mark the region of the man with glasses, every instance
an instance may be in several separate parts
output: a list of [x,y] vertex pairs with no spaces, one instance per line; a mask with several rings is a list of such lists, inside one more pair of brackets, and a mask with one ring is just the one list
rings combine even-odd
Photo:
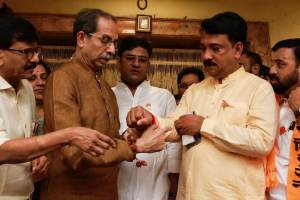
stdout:
[[[34,131],[33,122],[35,107],[34,95],[30,83],[23,77],[28,77],[38,61],[41,52],[37,44],[38,37],[35,29],[31,23],[21,18],[10,15],[8,16],[1,16],[0,23],[0,116],[0,199],[3,200],[11,199],[16,200],[24,200],[29,198],[33,188],[32,180],[39,180],[45,176],[48,161],[43,155],[64,145],[74,145],[93,156],[102,154],[105,148],[114,144],[114,141],[96,131],[85,128],[71,128],[58,131],[47,135],[35,137],[30,137]],[[32,163],[28,162],[35,159]],[[26,162],[21,164],[16,163]]]
[[100,73],[101,69],[115,54],[118,37],[118,32],[116,19],[110,14],[98,9],[83,9],[76,17],[73,28],[73,34],[76,45],[75,52],[71,61],[64,64],[54,71],[48,78],[46,86],[44,99],[45,125],[45,131],[47,132],[73,126],[82,126],[94,129],[113,138],[117,143],[117,147],[109,150],[102,156],[94,158],[84,153],[76,147],[64,147],[53,153],[53,157],[52,164],[49,171],[49,176],[42,186],[41,197],[42,200],[87,200],[96,200],[100,199],[111,200],[117,199],[117,187],[118,163],[123,160],[132,161],[135,157],[135,153],[140,152],[150,152],[160,150],[164,147],[165,141],[165,133],[167,129],[160,129],[154,126],[133,144],[129,145],[126,141],[121,139],[118,133],[119,127],[119,122],[118,109],[115,97],[110,87],[102,78]]
[[[121,75],[121,81],[113,89],[116,96],[119,109],[119,116],[121,127],[119,133],[122,134],[127,129],[126,118],[128,112],[132,106],[140,105],[150,110],[158,116],[165,117],[167,113],[173,112],[176,107],[175,100],[173,96],[168,90],[152,86],[147,80],[147,72],[150,67],[150,59],[152,52],[152,46],[145,40],[132,37],[122,39],[118,52],[119,60],[119,67]],[[152,200],[167,200],[170,188],[170,181],[168,176],[170,175],[171,179],[178,179],[179,166],[181,150],[181,144],[177,143],[168,143],[162,151],[156,153],[148,154],[144,153],[136,155],[137,159],[144,161],[147,166],[137,167],[141,161],[133,162],[127,162],[125,161],[120,164],[120,168],[118,180],[118,192],[119,200],[131,200],[135,199]],[[174,184],[177,186],[177,180]]]
[[178,105],[182,96],[184,93],[188,88],[190,86],[195,83],[201,82],[204,78],[204,74],[203,73],[199,68],[193,67],[186,67],[188,68],[183,68],[178,75],[177,80],[178,89],[178,93],[179,94],[175,95],[176,103]]

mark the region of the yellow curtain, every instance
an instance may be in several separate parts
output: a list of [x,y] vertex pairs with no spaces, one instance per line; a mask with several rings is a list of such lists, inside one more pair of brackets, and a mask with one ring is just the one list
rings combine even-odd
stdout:
[[[147,76],[150,81],[152,85],[170,90],[173,94],[177,94],[177,76],[180,71],[185,67],[193,67],[202,68],[202,64],[199,57],[200,53],[199,50],[171,49],[153,49],[153,53],[150,61],[151,65],[148,71],[148,75]],[[45,61],[52,69],[69,60],[74,52],[74,47],[62,47],[44,46],[43,52]],[[102,70],[102,74],[106,81],[112,86],[116,85],[117,81],[119,81],[120,74],[118,64],[116,60],[111,60]]]

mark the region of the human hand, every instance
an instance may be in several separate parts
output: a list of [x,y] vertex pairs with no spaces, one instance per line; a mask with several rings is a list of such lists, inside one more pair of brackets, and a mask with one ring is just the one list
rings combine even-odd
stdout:
[[165,139],[166,139],[168,135],[166,133],[172,129],[170,127],[159,129],[157,125],[152,125],[144,131],[143,135],[139,138],[138,138],[136,142],[137,150],[138,153],[145,153],[156,152],[162,150],[165,146]]
[[32,171],[31,173],[32,179],[35,183],[36,182],[43,180],[47,175],[47,171],[49,167],[49,161],[47,157],[45,156],[41,156],[32,161]]
[[288,103],[290,108],[295,112],[299,111],[297,112],[299,112],[300,104],[300,87],[298,87],[296,88],[290,92],[288,99]]
[[190,114],[186,114],[188,115],[183,115],[177,119],[174,123],[174,125],[179,135],[189,135],[194,136],[200,134],[200,130],[204,119],[204,117],[198,115]]
[[128,127],[132,128],[136,128],[139,130],[144,130],[151,125],[152,125],[153,115],[148,111],[144,108],[140,106],[135,107],[131,108],[127,115],[127,117],[126,119]]
[[141,132],[134,128],[128,128],[123,135],[123,138],[126,139],[124,140],[128,142],[128,144],[134,144],[139,137],[141,136]]
[[116,146],[116,142],[111,138],[110,137],[99,132],[98,131],[87,128],[81,127],[73,127],[75,128],[70,128],[66,130],[70,133],[70,144],[73,145],[77,146],[79,148],[83,151],[93,156],[96,156],[103,155],[105,150],[109,149],[110,147],[115,148]]

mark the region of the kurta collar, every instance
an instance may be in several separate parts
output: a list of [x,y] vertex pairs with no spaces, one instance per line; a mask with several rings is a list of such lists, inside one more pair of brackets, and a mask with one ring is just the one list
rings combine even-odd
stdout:
[[16,93],[18,94],[22,92],[25,88],[24,82],[28,82],[29,81],[25,79],[21,79],[19,83],[17,91],[15,89],[15,88],[10,85],[1,75],[0,78],[0,90],[6,90],[16,91]]
[[[246,73],[244,67],[240,66],[242,67],[239,68],[234,72],[230,74],[225,78],[223,79],[221,84],[219,85],[226,85],[230,82],[235,80],[239,78],[244,74]],[[218,85],[219,84],[219,80],[212,78],[212,82],[214,85]]]
[[[145,88],[150,87],[150,81],[146,80],[142,82],[137,88],[137,89],[140,88]],[[116,86],[116,87],[121,89],[124,88],[128,88],[128,87],[124,82],[120,81],[119,81]]]
[[13,88],[1,75],[0,77],[0,90],[6,90],[12,88]]

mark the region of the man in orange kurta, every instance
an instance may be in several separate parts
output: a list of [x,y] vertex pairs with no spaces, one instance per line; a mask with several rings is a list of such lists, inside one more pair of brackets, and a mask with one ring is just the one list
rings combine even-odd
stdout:
[[275,92],[281,97],[280,106],[280,133],[276,136],[277,144],[277,148],[275,160],[276,172],[278,183],[275,187],[271,187],[269,194],[271,200],[292,200],[299,199],[300,192],[299,188],[300,184],[299,166],[300,162],[299,158],[300,146],[299,124],[300,114],[300,89],[299,85],[300,81],[299,78],[300,73],[299,69],[300,65],[300,38],[291,38],[277,42],[272,48],[272,65],[270,69],[271,78],[271,82]]
[[80,12],[77,17],[74,24],[74,34],[76,41],[76,48],[75,53],[71,61],[61,66],[50,75],[46,85],[44,106],[45,114],[45,131],[47,132],[73,126],[82,126],[94,129],[115,139],[118,147],[107,150],[103,156],[95,157],[89,156],[75,147],[67,146],[55,151],[52,155],[52,162],[50,166],[48,179],[43,183],[41,191],[41,200],[113,200],[117,199],[117,180],[118,168],[117,163],[123,160],[132,161],[135,157],[135,153],[140,152],[148,152],[160,150],[164,147],[165,134],[166,130],[154,128],[149,132],[144,134],[145,137],[137,140],[136,144],[130,146],[125,140],[117,139],[119,126],[118,114],[118,110],[115,96],[107,83],[99,76],[99,71],[115,53],[118,36],[116,21],[114,17],[103,11],[96,9],[88,9]]

